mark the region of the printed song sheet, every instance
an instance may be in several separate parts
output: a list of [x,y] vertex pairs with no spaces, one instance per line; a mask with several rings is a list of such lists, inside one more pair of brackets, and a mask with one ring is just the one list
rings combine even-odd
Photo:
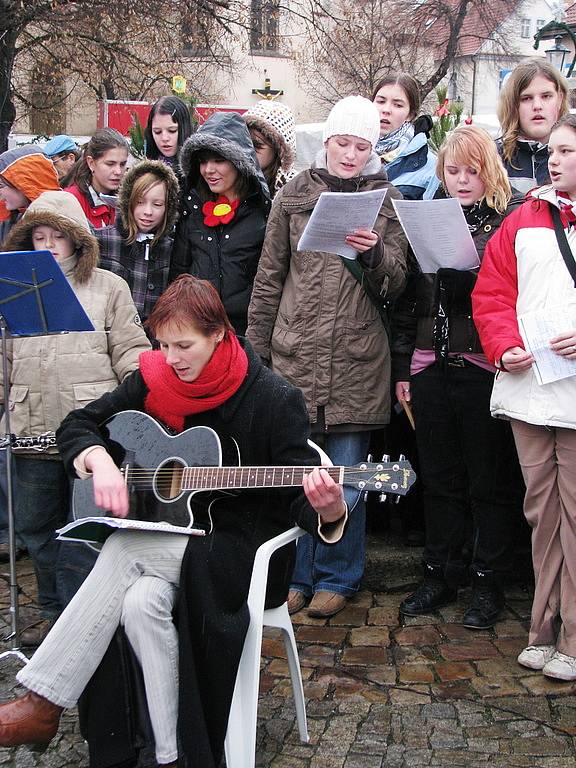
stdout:
[[117,529],[153,531],[164,533],[173,533],[183,535],[206,535],[203,530],[187,527],[175,526],[168,523],[109,517],[86,517],[71,522],[56,531],[58,539],[72,541],[102,543]]
[[386,188],[366,192],[344,193],[322,192],[297,245],[298,251],[317,251],[336,254],[352,260],[357,258],[357,251],[345,242],[346,236],[358,229],[372,230],[386,194]]
[[451,268],[461,270],[473,269],[480,265],[479,257],[459,202],[454,198],[445,199],[412,201],[408,200],[393,200],[393,204],[401,224],[423,273],[435,273],[440,268]]
[[574,328],[574,308],[558,307],[523,314],[518,317],[520,332],[527,350],[531,353],[534,359],[533,369],[539,385],[546,384],[576,375],[576,361],[567,359],[554,353],[550,348],[549,344],[551,339],[566,331]]

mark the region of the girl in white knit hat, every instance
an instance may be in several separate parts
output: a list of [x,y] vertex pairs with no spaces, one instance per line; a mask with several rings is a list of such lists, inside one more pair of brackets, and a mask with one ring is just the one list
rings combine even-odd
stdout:
[[297,174],[294,165],[296,149],[295,124],[293,112],[287,105],[273,101],[263,99],[248,110],[243,116],[249,129],[259,163],[267,182],[272,199],[278,190]]
[[[402,196],[387,180],[374,149],[380,134],[380,117],[375,105],[361,96],[350,96],[335,104],[324,126],[324,145],[312,168],[301,172],[277,193],[272,208],[248,314],[248,338],[260,356],[288,381],[301,389],[307,402],[313,439],[321,443],[335,464],[351,465],[365,459],[371,430],[386,425],[390,416],[390,357],[387,331],[375,304],[341,258],[333,254],[298,250],[297,243],[322,192],[355,192],[386,188],[387,192],[373,230],[357,230],[346,235],[346,242],[358,252],[357,260],[363,271],[363,282],[370,282],[376,294],[385,297],[398,294],[404,286],[406,267],[406,241],[392,207],[392,199]],[[299,541],[289,600],[289,611],[297,612],[312,598],[308,612],[313,617],[326,617],[338,612],[357,591],[364,571],[365,535],[365,508],[359,492],[344,491],[350,515],[343,538],[335,545],[320,544],[307,536]]]

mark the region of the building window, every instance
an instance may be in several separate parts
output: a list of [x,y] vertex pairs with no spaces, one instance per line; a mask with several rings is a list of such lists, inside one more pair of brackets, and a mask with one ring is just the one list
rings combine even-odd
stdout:
[[543,19],[537,19],[536,24],[536,31],[538,31],[544,27],[546,23],[547,22]]
[[280,4],[279,0],[251,0],[251,18],[250,45],[252,51],[273,52],[279,52],[279,24]]
[[530,38],[531,28],[531,22],[530,18],[521,18],[521,37],[526,39]]

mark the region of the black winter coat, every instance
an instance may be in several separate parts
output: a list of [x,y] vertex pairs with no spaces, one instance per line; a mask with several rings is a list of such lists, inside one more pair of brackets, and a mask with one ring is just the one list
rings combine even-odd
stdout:
[[[476,282],[478,270],[460,270],[444,268],[433,274],[423,274],[412,254],[412,269],[405,290],[394,306],[392,318],[392,381],[409,381],[411,359],[415,348],[430,350],[435,349],[435,329],[441,304],[448,317],[448,352],[453,353],[484,354],[472,316],[471,294]],[[481,262],[487,242],[500,225],[504,217],[522,202],[522,198],[513,198],[504,216],[484,203],[464,212],[469,225],[476,226],[472,236]]]
[[[258,163],[247,127],[240,115],[233,113],[220,113],[212,116],[183,146],[180,158],[181,169],[185,177],[182,214],[176,233],[170,275],[171,280],[183,273],[189,273],[199,278],[209,280],[217,290],[237,334],[244,335],[247,325],[247,312],[264,238],[270,205],[269,191]],[[218,154],[231,162],[248,185],[250,191],[240,204],[233,219],[228,223],[213,227],[204,225],[203,202],[197,190],[199,182],[199,154],[207,151]]]
[[[179,765],[189,768],[218,768],[222,754],[228,715],[237,668],[249,619],[246,601],[255,553],[260,544],[296,524],[316,535],[318,518],[301,489],[245,490],[237,496],[227,496],[213,506],[216,525],[212,536],[190,538],[182,565],[178,612],[180,659],[179,726]],[[309,425],[302,393],[262,365],[247,341],[241,340],[250,359],[246,381],[228,401],[211,411],[186,418],[185,427],[204,425],[237,440],[243,465],[317,465],[318,456],[307,444]],[[106,660],[109,672],[104,691],[91,683],[85,692],[82,704],[90,719],[81,728],[89,742],[92,768],[115,765],[133,754],[132,744],[126,742],[134,732],[130,717],[133,704],[123,699],[127,684],[118,673],[122,666],[111,645],[109,651],[117,661]],[[89,445],[104,444],[97,425],[118,411],[130,409],[143,410],[147,389],[138,370],[115,390],[83,409],[73,411],[63,422],[57,434],[59,450],[72,475],[74,457]],[[273,558],[266,605],[280,605],[286,598],[293,565],[294,547],[285,547]],[[110,741],[118,745],[113,758],[110,754]],[[94,703],[100,700],[108,703],[104,707]]]

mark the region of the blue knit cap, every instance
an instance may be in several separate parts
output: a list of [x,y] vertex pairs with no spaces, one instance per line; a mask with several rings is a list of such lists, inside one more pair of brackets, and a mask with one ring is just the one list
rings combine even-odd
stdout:
[[55,156],[64,152],[70,152],[75,150],[78,148],[75,142],[67,135],[56,135],[46,143],[46,144],[42,149],[43,154],[50,158]]

